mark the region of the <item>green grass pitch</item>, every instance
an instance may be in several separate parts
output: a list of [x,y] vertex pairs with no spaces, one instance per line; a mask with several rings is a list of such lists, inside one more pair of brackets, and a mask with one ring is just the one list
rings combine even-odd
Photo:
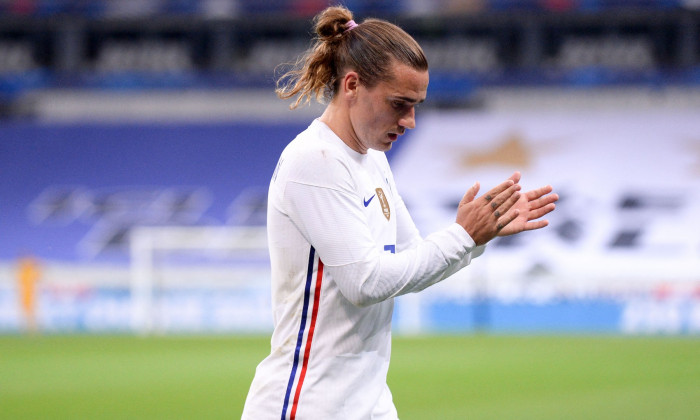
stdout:
[[[700,418],[700,338],[690,337],[475,336],[456,336],[395,337],[389,379],[401,420],[436,419],[661,419],[666,420]],[[128,336],[59,336],[40,337],[0,336],[0,419],[238,419],[256,364],[268,353],[269,337],[206,336],[145,338]]]

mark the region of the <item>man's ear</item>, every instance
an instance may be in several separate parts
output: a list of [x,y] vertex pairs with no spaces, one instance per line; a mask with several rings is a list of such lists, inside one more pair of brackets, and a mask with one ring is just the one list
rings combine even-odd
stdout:
[[357,73],[352,70],[344,75],[342,82],[342,94],[349,99],[354,99],[357,94],[357,90],[359,86],[359,77]]

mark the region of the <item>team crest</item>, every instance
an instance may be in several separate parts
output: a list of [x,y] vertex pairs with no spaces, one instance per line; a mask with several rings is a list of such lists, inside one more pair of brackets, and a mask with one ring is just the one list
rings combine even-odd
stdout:
[[391,213],[389,204],[384,192],[381,188],[377,188],[375,191],[378,199],[381,205],[382,211],[387,220],[390,220]]

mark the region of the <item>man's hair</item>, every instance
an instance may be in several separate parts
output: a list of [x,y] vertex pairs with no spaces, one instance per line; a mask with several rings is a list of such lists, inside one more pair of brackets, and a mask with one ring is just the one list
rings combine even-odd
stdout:
[[315,42],[293,66],[277,80],[277,93],[280,98],[287,99],[298,95],[297,100],[289,107],[293,109],[303,103],[307,103],[313,98],[319,101],[332,99],[338,91],[342,76],[348,71],[356,71],[362,84],[370,89],[380,82],[391,80],[393,76],[392,63],[397,62],[407,65],[416,70],[428,71],[428,63],[420,46],[410,35],[396,25],[380,19],[367,19],[355,26],[352,13],[344,7],[336,6],[325,9],[314,18]]

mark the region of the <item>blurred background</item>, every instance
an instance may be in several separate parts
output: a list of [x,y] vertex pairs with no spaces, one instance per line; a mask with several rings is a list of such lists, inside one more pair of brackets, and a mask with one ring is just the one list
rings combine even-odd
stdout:
[[[0,333],[269,333],[272,326],[265,224],[267,184],[282,148],[323,111],[319,104],[293,111],[273,93],[278,64],[291,62],[311,44],[311,18],[330,3],[318,0],[0,0]],[[406,203],[424,236],[452,222],[461,194],[478,179],[485,189],[520,169],[525,189],[551,183],[562,197],[548,229],[496,240],[470,268],[425,292],[396,299],[395,329],[398,333],[473,332],[697,335],[700,331],[700,83],[700,1],[692,0],[347,0],[358,21],[376,16],[399,24],[421,43],[431,64],[429,98],[419,111],[417,128],[400,140],[388,155]]]

